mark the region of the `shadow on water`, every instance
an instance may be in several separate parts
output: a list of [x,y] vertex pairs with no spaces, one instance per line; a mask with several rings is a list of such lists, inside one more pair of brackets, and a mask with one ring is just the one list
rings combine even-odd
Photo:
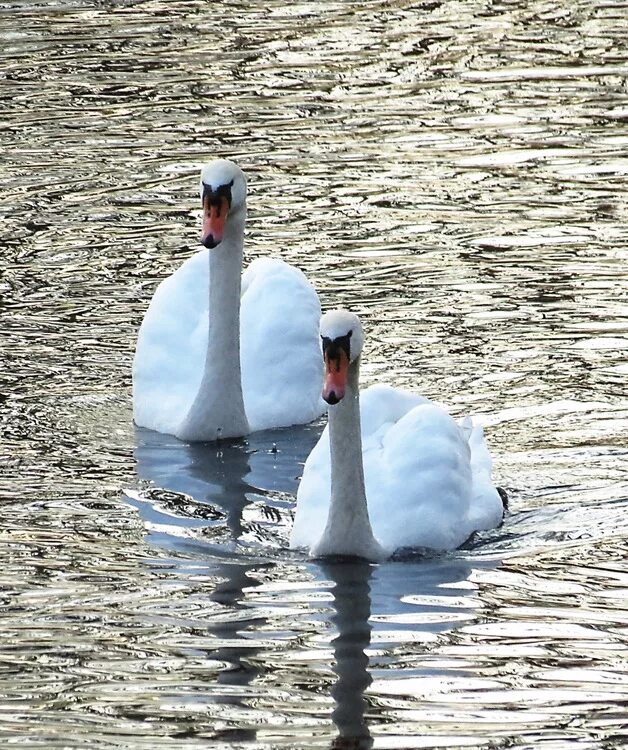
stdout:
[[[228,712],[247,711],[247,689],[262,672],[262,659],[256,659],[263,646],[251,634],[264,625],[266,619],[247,605],[247,592],[260,585],[255,573],[272,566],[272,562],[265,562],[234,551],[233,546],[243,532],[243,511],[257,495],[259,484],[280,485],[286,461],[295,459],[284,455],[290,440],[283,430],[271,435],[272,442],[258,436],[255,441],[223,441],[219,443],[184,443],[171,436],[136,427],[136,466],[139,479],[150,482],[152,489],[128,495],[130,503],[138,508],[145,522],[151,543],[175,555],[166,562],[171,575],[188,577],[192,568],[195,577],[209,583],[207,598],[211,615],[196,636],[202,638],[209,635],[216,648],[203,649],[205,658],[223,665],[207,692],[201,691],[202,699],[214,704],[229,706]],[[231,742],[254,742],[258,731],[245,725],[230,726],[214,730],[213,739]],[[302,442],[294,441],[298,449],[309,450],[305,433]],[[183,732],[179,738],[195,736],[191,729],[189,734]]]
[[216,497],[216,502],[227,502],[229,496],[238,490],[272,490],[296,492],[301,467],[322,432],[323,422],[254,433],[245,439],[206,443],[185,443],[172,436],[135,426],[137,472],[140,478],[148,480],[161,487],[199,497],[205,493]]
[[[168,511],[169,523],[188,525],[224,522],[235,540],[240,535],[242,511],[249,501],[247,495],[253,488],[244,480],[250,472],[249,456],[244,443],[232,441],[222,444],[200,443],[186,444],[170,436],[136,427],[136,447],[135,454],[139,479],[150,481],[155,489],[148,492],[148,496],[160,500],[161,512]],[[144,508],[147,521],[156,521],[159,511],[154,503],[150,508]]]

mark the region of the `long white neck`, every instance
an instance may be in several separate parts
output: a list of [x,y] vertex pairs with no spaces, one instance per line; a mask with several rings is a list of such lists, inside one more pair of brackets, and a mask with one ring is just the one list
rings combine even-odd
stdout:
[[329,406],[328,415],[331,462],[331,502],[326,526],[321,538],[311,550],[312,556],[328,556],[333,555],[362,557],[371,560],[380,560],[387,556],[373,535],[368,512],[364,478],[359,401],[359,356],[350,364],[345,395],[337,405]]
[[240,358],[240,321],[241,279],[243,256],[243,240],[246,211],[243,207],[236,213],[230,215],[223,240],[218,247],[209,251],[209,333],[204,371],[198,392],[188,413],[177,431],[177,438],[192,441],[211,441],[219,438],[240,437],[250,432],[243,401]]

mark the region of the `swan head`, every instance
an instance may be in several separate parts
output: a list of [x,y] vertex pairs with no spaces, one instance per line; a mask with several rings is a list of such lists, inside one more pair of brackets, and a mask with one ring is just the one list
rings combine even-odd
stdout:
[[362,326],[358,316],[346,310],[334,310],[326,313],[321,317],[320,328],[325,371],[322,398],[331,405],[337,404],[345,395],[349,366],[353,362],[360,356],[363,347],[364,337]]
[[218,159],[204,165],[201,171],[200,194],[203,211],[203,218],[201,242],[206,248],[214,248],[222,241],[229,216],[244,208],[246,201],[246,178],[242,170],[234,162],[223,159]]

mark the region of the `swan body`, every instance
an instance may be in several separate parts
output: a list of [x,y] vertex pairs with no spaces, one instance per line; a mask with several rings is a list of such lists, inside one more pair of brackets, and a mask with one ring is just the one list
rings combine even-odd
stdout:
[[[311,555],[354,555],[373,560],[382,559],[403,548],[454,549],[464,543],[474,531],[496,527],[503,519],[503,501],[491,481],[491,459],[481,428],[468,418],[457,422],[440,406],[419,395],[385,385],[376,385],[358,392],[358,371],[362,337],[359,318],[344,311],[334,311],[323,316],[321,323],[323,346],[347,335],[350,349],[346,365],[346,383],[342,378],[342,364],[325,356],[327,372],[324,395],[329,402],[329,423],[306,462],[297,496],[297,508],[291,539],[291,547],[309,549]],[[354,519],[357,512],[367,520],[357,526]]]
[[[254,260],[242,275],[244,221],[246,213],[244,174],[234,163],[222,160],[208,164],[202,172],[201,196],[211,190],[204,200],[203,249],[194,254],[158,286],[140,328],[133,368],[134,421],[139,425],[191,441],[243,436],[250,432],[312,421],[323,413],[325,406],[321,398],[322,364],[318,334],[320,304],[316,292],[301,271],[278,259],[264,258]],[[226,190],[228,186],[231,202],[222,225],[220,211],[227,212]]]

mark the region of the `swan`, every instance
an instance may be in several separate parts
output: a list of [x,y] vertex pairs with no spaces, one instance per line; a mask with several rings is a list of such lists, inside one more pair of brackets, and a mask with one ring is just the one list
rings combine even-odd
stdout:
[[491,482],[491,458],[480,426],[474,425],[468,417],[458,423],[441,407],[426,398],[401,389],[379,384],[358,392],[359,364],[365,336],[358,316],[344,309],[328,312],[321,318],[320,331],[325,368],[323,397],[328,404],[328,425],[307,459],[298,491],[295,517],[290,539],[291,548],[307,548],[312,558],[336,555],[361,557],[377,562],[404,548],[427,548],[440,551],[454,549],[464,543],[474,531],[496,527],[502,522],[504,508],[500,494]]
[[204,246],[157,287],[139,330],[133,366],[133,407],[135,424],[192,442],[239,437],[260,430],[311,422],[326,410],[321,395],[323,367],[318,335],[320,304],[315,290],[301,271],[279,259],[261,258],[253,261],[242,276],[243,242],[246,214],[246,175],[233,161],[218,159],[202,167],[200,187],[203,216],[201,241]]

